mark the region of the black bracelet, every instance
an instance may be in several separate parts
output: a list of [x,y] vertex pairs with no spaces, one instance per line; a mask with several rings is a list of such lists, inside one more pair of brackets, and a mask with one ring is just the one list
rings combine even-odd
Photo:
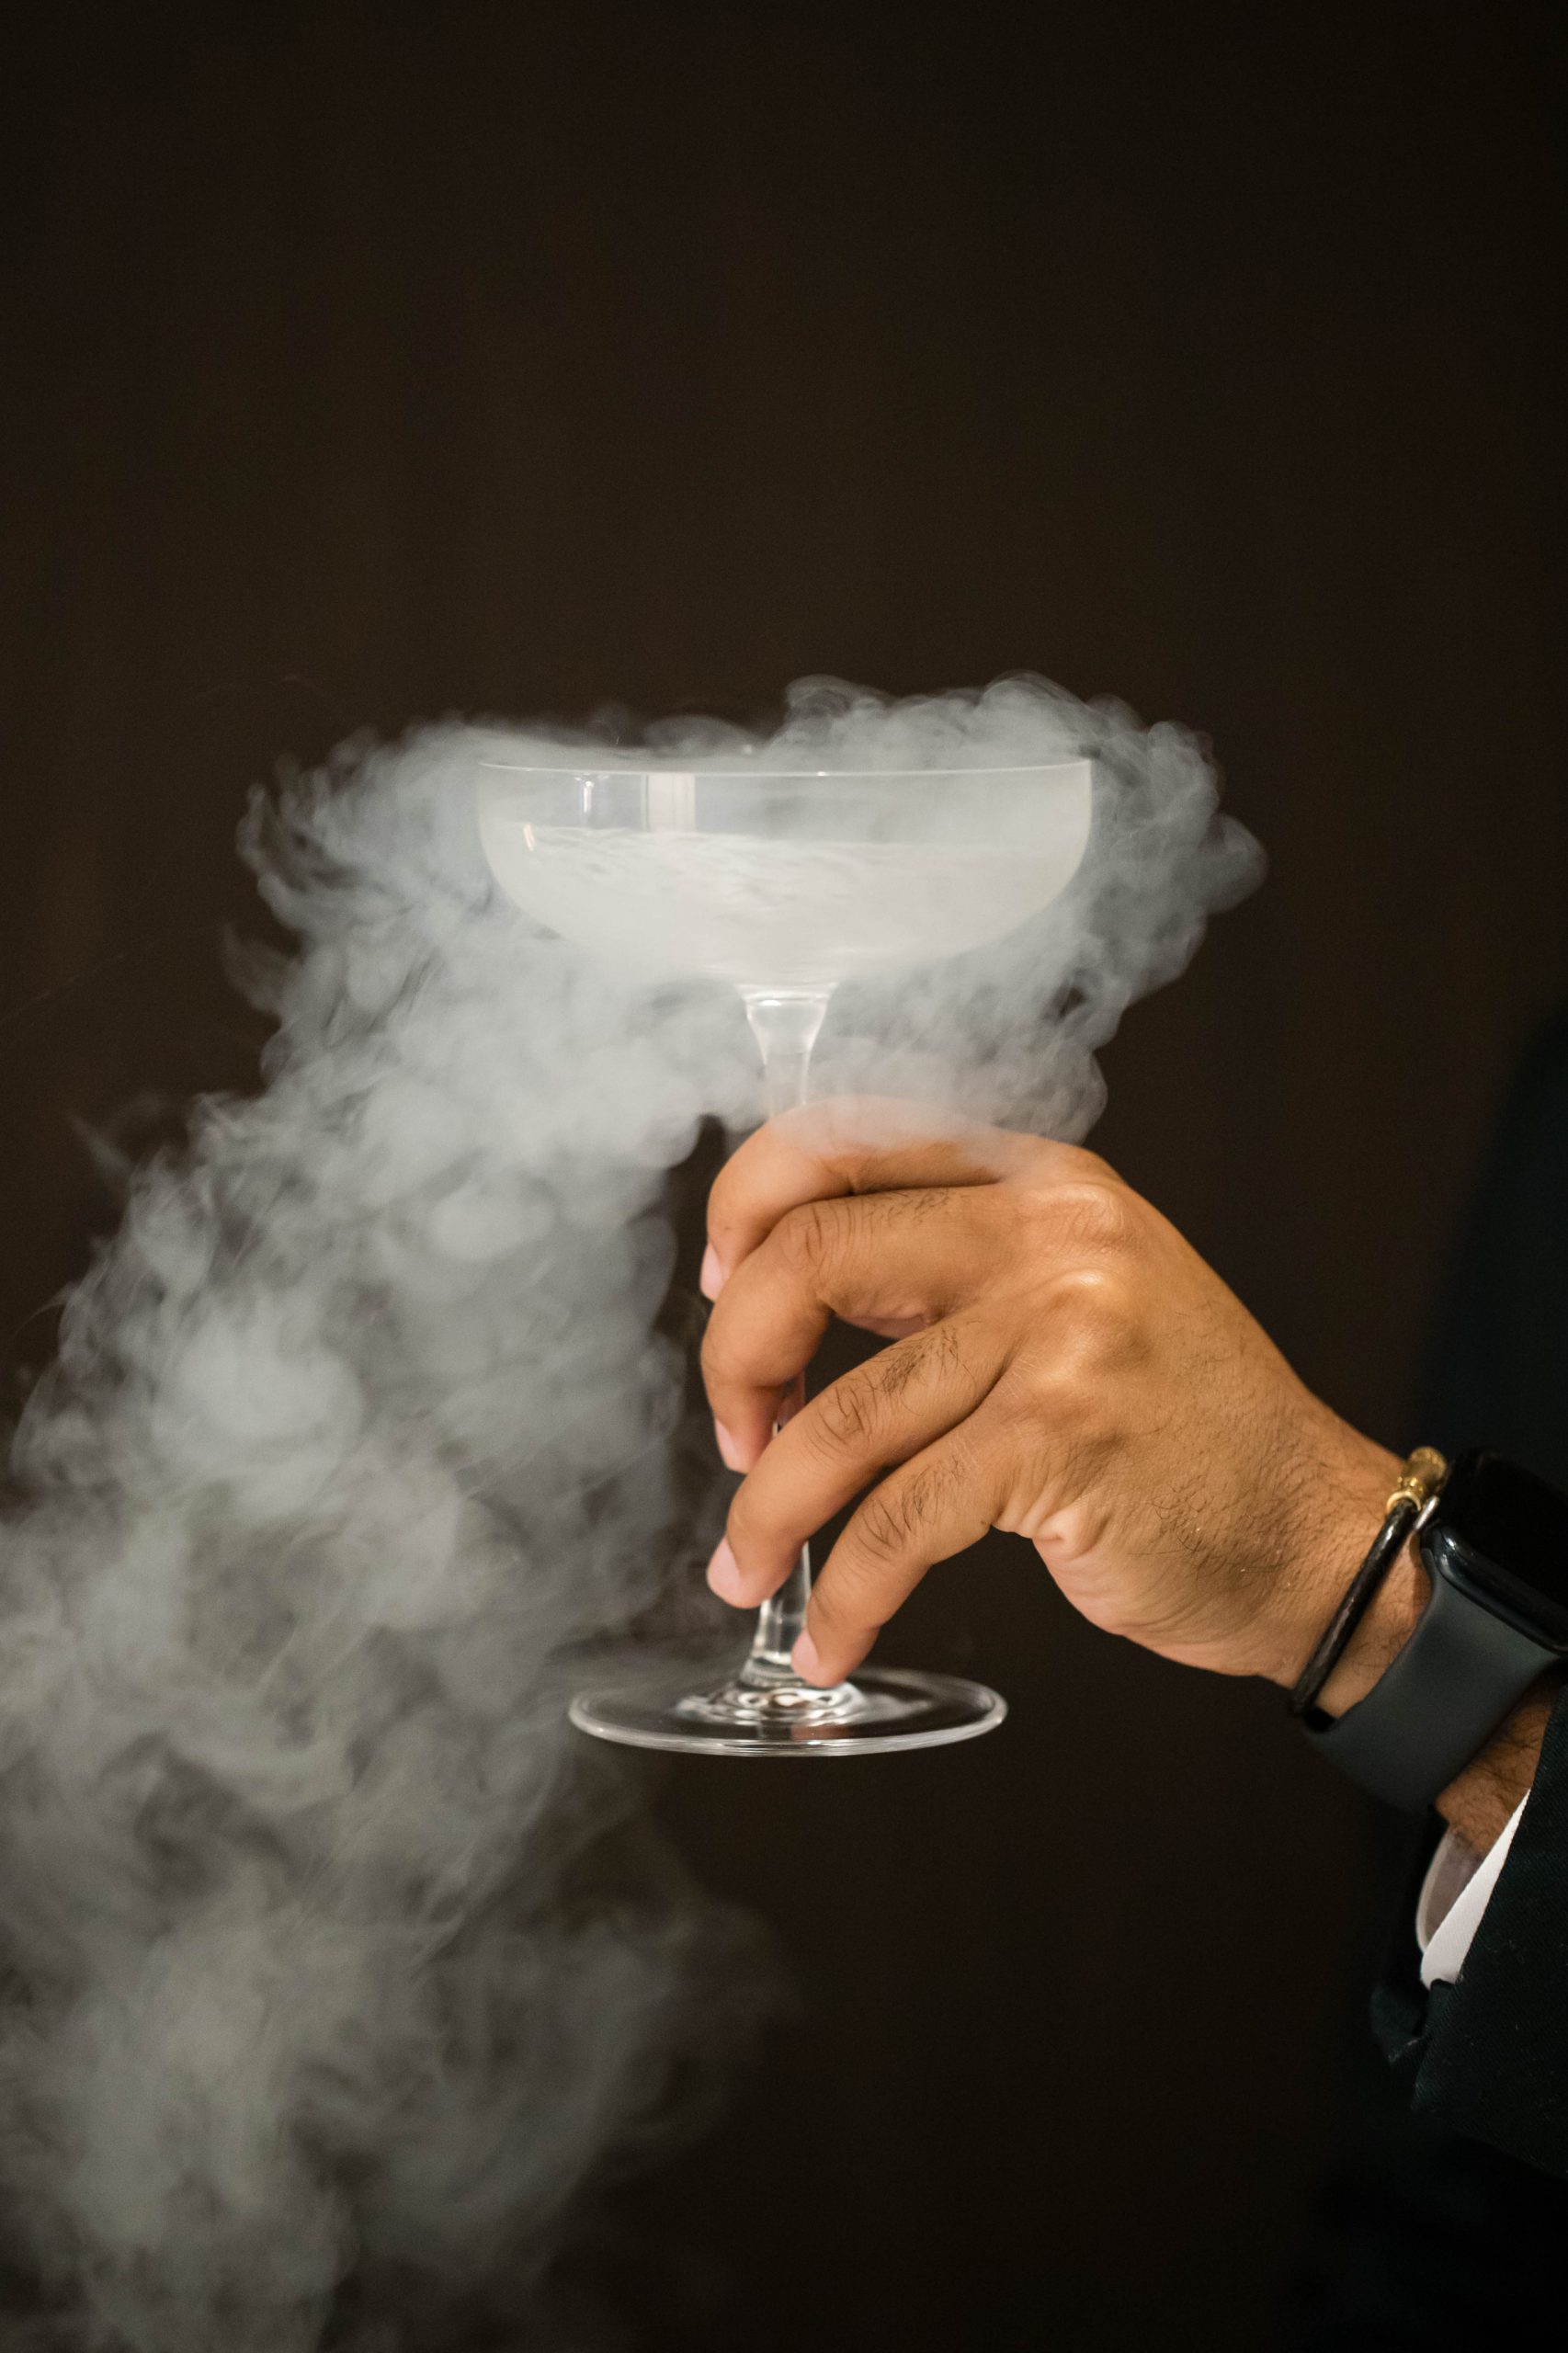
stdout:
[[1289,1697],[1290,1714],[1299,1718],[1308,1713],[1346,1648],[1385,1576],[1407,1540],[1425,1522],[1436,1505],[1449,1466],[1436,1449],[1419,1449],[1407,1460],[1397,1486],[1390,1496],[1383,1524],[1305,1665]]

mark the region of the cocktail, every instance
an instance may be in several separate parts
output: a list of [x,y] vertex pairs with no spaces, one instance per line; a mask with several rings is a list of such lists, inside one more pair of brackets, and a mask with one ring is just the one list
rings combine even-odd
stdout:
[[[710,978],[736,987],[761,1052],[768,1117],[805,1102],[811,1056],[835,988],[843,981],[961,954],[999,939],[1043,910],[1072,881],[1090,836],[1093,772],[1087,758],[1005,767],[799,772],[738,765],[662,767],[631,754],[540,766],[485,763],[479,787],[481,836],[494,876],[518,905],[571,941],[653,978]],[[994,1728],[1006,1712],[998,1695],[963,1677],[863,1665],[851,1681],[825,1690],[802,1682],[790,1665],[811,1587],[809,1549],[787,1582],[761,1608],[748,1655],[736,1670],[709,1688],[690,1688],[691,1674],[580,1695],[570,1712],[581,1730],[628,1745],[739,1756],[842,1756],[963,1740]]]

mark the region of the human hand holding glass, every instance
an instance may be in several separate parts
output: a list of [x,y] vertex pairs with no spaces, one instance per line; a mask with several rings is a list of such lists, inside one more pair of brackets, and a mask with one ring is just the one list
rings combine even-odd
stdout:
[[[746,1472],[709,1578],[727,1601],[753,1608],[777,1587],[802,1535],[862,1496],[814,1584],[794,1661],[809,1681],[852,1676],[876,1634],[926,1572],[996,1527],[1031,1540],[1064,1595],[1092,1621],[1177,1662],[1290,1684],[1382,1510],[1398,1462],[1312,1394],[1241,1303],[1176,1230],[1093,1154],[1033,1137],[946,1120],[903,1103],[824,1103],[771,1123],[744,1143],[712,1188],[709,1225],[716,1300],[704,1347],[704,1376],[726,1453]],[[812,1354],[831,1315],[892,1337],[894,1345],[838,1379],[773,1435],[774,1400]]]

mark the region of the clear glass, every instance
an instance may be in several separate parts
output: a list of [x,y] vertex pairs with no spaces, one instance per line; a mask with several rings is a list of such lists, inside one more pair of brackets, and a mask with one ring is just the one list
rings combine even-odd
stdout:
[[[520,906],[574,942],[652,976],[709,976],[737,987],[761,1053],[768,1117],[806,1100],[811,1056],[835,984],[857,974],[927,962],[999,938],[1051,904],[1075,872],[1089,837],[1093,766],[1085,759],[994,769],[788,773],[764,768],[570,766],[564,753],[556,767],[484,764],[478,794],[482,838],[494,875]],[[642,1747],[745,1756],[863,1755],[973,1738],[1002,1722],[1006,1703],[986,1687],[955,1677],[862,1666],[851,1681],[826,1689],[803,1683],[790,1663],[812,1587],[809,1547],[787,1581],[760,1609],[748,1654],[733,1673],[694,1689],[694,1670],[663,1674],[579,1695],[570,1710],[574,1724],[597,1737]],[[783,1408],[785,1419],[801,1404],[803,1381]]]

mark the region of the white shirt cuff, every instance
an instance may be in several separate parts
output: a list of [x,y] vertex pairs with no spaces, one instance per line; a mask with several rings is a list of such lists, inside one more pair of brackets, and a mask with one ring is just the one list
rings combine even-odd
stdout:
[[1526,1802],[1522,1799],[1492,1847],[1480,1857],[1451,1828],[1437,1847],[1423,1883],[1416,1905],[1415,1934],[1422,1954],[1421,1980],[1426,1986],[1456,1981],[1506,1860]]

